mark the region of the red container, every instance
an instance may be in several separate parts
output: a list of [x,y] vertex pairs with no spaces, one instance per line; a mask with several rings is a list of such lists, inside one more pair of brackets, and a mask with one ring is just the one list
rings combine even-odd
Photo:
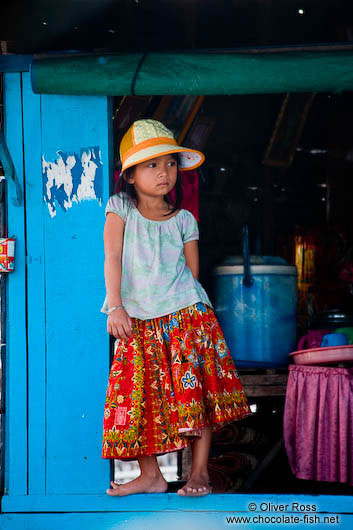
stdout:
[[0,238],[0,272],[12,272],[14,269],[15,241],[15,238]]

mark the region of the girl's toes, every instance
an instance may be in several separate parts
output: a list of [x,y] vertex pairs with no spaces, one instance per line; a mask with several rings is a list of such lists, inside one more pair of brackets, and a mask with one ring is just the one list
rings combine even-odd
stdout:
[[106,493],[111,496],[113,496],[117,494],[117,490],[119,489],[119,485],[113,481],[110,482],[111,487],[110,488],[106,490]]

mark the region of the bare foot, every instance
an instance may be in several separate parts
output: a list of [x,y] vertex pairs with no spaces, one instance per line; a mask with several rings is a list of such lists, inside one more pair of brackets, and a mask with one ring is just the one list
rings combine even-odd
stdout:
[[209,483],[209,479],[208,475],[194,474],[189,479],[183,488],[179,489],[177,493],[181,496],[203,496],[211,493],[212,489]]
[[144,475],[140,475],[140,476],[133,480],[125,484],[119,485],[112,481],[111,484],[111,488],[107,489],[106,493],[111,496],[125,496],[130,494],[143,493],[159,493],[166,492],[169,486],[161,474],[154,477]]

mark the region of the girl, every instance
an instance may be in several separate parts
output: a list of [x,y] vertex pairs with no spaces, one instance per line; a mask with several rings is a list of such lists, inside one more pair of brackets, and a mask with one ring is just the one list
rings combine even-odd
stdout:
[[[123,175],[123,190],[109,199],[106,209],[106,222],[104,231],[105,253],[105,276],[107,295],[102,311],[108,314],[107,331],[116,338],[114,359],[110,371],[104,417],[103,458],[138,459],[141,475],[123,486],[112,482],[107,494],[117,496],[145,492],[165,492],[168,486],[158,467],[156,455],[178,450],[192,444],[193,462],[189,478],[185,486],[178,491],[178,495],[199,496],[210,492],[207,467],[212,431],[250,414],[250,410],[230,354],[206,293],[198,281],[198,228],[193,214],[180,208],[182,196],[178,164],[185,170],[194,169],[203,163],[204,155],[197,151],[178,146],[171,132],[161,123],[151,119],[135,121],[121,141],[120,152]],[[175,202],[171,201],[170,192],[175,188]]]

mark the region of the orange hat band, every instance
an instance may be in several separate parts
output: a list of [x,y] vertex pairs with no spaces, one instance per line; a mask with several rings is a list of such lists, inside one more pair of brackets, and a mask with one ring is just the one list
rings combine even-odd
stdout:
[[173,138],[167,137],[159,137],[157,138],[152,138],[141,142],[131,148],[125,152],[123,156],[121,161],[123,166],[127,160],[131,156],[145,148],[154,146],[159,145],[163,145],[168,144],[177,146],[177,142]]

